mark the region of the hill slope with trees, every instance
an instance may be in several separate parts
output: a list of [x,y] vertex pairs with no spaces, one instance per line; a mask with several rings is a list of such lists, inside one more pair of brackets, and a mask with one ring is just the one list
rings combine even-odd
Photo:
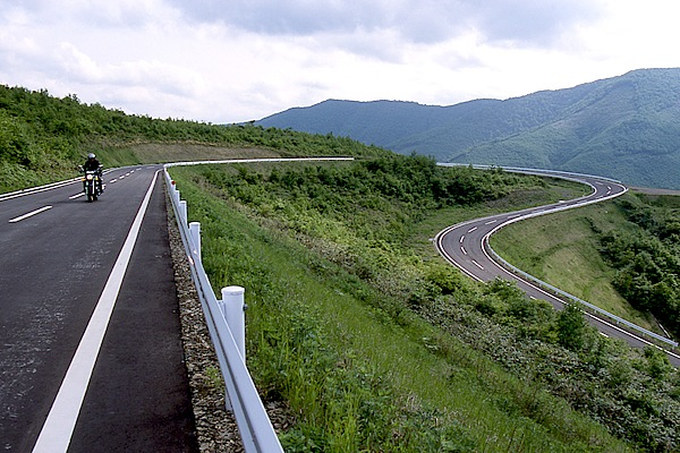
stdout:
[[[250,156],[352,155],[373,156],[390,154],[389,151],[364,145],[348,138],[312,135],[250,125],[221,126],[176,119],[156,119],[146,116],[128,115],[121,111],[108,109],[98,104],[86,105],[74,94],[61,98],[51,96],[46,90],[32,91],[23,88],[0,85],[0,193],[76,176],[76,166],[83,163],[88,152],[94,152],[106,167],[132,164],[220,157],[220,151],[236,148],[252,149]],[[158,152],[150,153],[148,148],[155,144],[162,144]],[[182,152],[171,152],[180,148]]]
[[[273,401],[285,400],[296,417],[296,422],[281,438],[287,451],[346,451],[628,451],[676,451],[679,444],[677,422],[680,411],[678,372],[658,349],[635,350],[590,328],[575,305],[558,313],[545,302],[529,299],[515,286],[499,280],[485,284],[474,281],[440,259],[428,238],[448,224],[521,206],[574,196],[574,186],[495,170],[479,171],[467,167],[443,168],[424,156],[396,156],[336,164],[309,164],[241,166],[197,166],[171,169],[174,177],[203,229],[203,263],[215,287],[237,284],[249,288],[248,349],[258,384]],[[607,436],[596,425],[606,427]]]
[[406,102],[388,101],[362,102],[330,100],[308,107],[290,109],[255,122],[259,125],[314,133],[347,136],[363,142],[387,148],[402,154],[416,153],[431,156],[440,161],[540,168],[585,172],[620,179],[631,185],[680,189],[680,146],[680,68],[635,70],[621,76],[597,81],[562,90],[544,91],[506,100],[481,99],[449,106],[429,106]]

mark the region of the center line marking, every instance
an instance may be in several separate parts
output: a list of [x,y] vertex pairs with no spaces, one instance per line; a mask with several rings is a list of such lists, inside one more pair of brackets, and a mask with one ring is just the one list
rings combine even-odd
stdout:
[[82,196],[84,196],[85,193],[84,192],[80,192],[80,193],[70,196],[69,199],[74,199],[78,198]]
[[485,225],[487,225],[495,223],[497,220],[493,220],[486,222]]
[[478,226],[477,228],[476,226],[468,230],[468,233],[471,233],[475,231],[476,229],[477,231]]
[[9,220],[9,223],[15,223],[23,220],[30,217],[48,210],[52,208],[51,204],[43,207],[22,215]]
[[483,270],[485,268],[477,262],[478,261],[472,260],[472,263],[476,265],[479,268]]
[[127,269],[158,174],[156,172],[139,209],[93,313],[68,369],[35,445],[32,453],[51,452],[66,452],[68,448],[94,367]]

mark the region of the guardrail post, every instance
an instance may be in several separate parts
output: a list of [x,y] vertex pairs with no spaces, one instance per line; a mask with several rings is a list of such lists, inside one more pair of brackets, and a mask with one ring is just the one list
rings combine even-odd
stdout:
[[[245,288],[238,286],[223,287],[221,291],[222,296],[222,300],[217,302],[222,313],[231,332],[240,355],[243,362],[245,365],[245,309],[244,296]],[[227,411],[233,412],[233,407],[230,401],[229,383],[224,382],[226,387],[225,403],[225,407]]]
[[189,231],[192,236],[193,242],[196,248],[196,256],[200,262],[202,260],[201,249],[200,223],[201,222],[191,222],[189,225]]
[[187,204],[185,200],[181,200],[179,203],[179,211],[181,220],[183,225],[186,227],[187,223]]
[[222,312],[228,325],[237,346],[242,359],[245,364],[245,309],[244,296],[245,288],[238,286],[229,286],[222,289],[222,300],[220,306]]

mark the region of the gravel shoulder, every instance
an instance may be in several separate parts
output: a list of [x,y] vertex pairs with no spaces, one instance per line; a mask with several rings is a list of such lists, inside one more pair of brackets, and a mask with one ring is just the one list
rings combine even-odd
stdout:
[[244,451],[233,414],[225,409],[225,390],[219,368],[219,364],[208,331],[200,302],[191,277],[191,272],[185,251],[169,199],[166,195],[169,236],[179,308],[179,312],[182,332],[182,341],[188,375],[199,446],[201,452],[240,452]]

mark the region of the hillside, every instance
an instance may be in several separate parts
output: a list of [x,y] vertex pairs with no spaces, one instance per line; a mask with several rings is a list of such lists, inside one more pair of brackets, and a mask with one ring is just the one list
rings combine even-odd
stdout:
[[192,208],[191,221],[202,222],[203,263],[215,287],[237,284],[248,288],[249,299],[247,348],[257,384],[273,401],[284,400],[297,420],[281,438],[286,451],[343,451],[678,451],[678,373],[654,347],[639,351],[589,329],[578,309],[557,312],[546,303],[526,298],[517,287],[499,281],[482,284],[469,279],[439,257],[428,238],[449,224],[526,205],[540,204],[579,195],[581,187],[493,170],[484,172],[465,167],[443,168],[423,156],[397,156],[343,163],[240,166],[198,166],[172,169],[172,175]]
[[418,153],[431,156],[440,161],[530,167],[584,172],[616,178],[632,185],[676,189],[680,189],[680,146],[680,68],[636,70],[621,76],[554,91],[544,91],[506,100],[476,100],[449,106],[429,106],[406,102],[388,101],[363,102],[328,100],[314,106],[290,109],[255,122],[259,125],[314,133],[347,136],[363,142],[387,148],[402,154]]
[[221,126],[191,121],[170,119],[154,119],[147,116],[128,115],[121,111],[108,109],[98,104],[87,105],[79,101],[76,95],[59,98],[50,95],[46,90],[30,91],[23,88],[0,85],[0,193],[75,176],[77,165],[82,163],[89,152],[95,152],[105,167],[145,163],[233,157],[235,149],[248,150],[249,157],[320,155],[339,155],[372,156],[392,154],[388,151],[368,146],[347,138],[316,136],[290,131],[283,131],[248,125]]

